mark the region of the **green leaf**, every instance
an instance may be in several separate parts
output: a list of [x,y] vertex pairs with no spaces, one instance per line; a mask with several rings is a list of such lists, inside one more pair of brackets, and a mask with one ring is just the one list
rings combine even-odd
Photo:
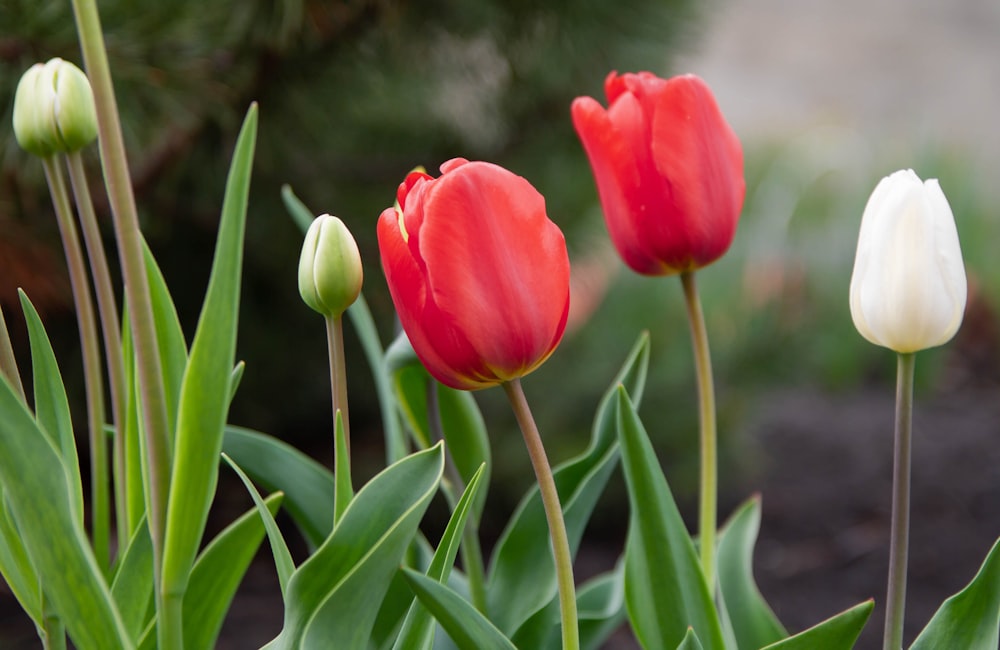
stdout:
[[244,361],[239,361],[233,369],[230,380],[230,386],[229,401],[231,403],[238,389],[243,377],[246,365]]
[[417,533],[419,523],[439,484],[444,466],[444,448],[440,445],[409,456],[385,469],[359,491],[326,542],[295,571],[288,585],[284,624],[281,634],[266,647],[274,649],[323,648],[335,647],[339,650],[365,649],[380,604],[405,553]]
[[[266,533],[259,509],[250,510],[232,523],[216,536],[200,554],[192,570],[188,591],[184,596],[183,611],[184,639],[186,649],[213,648],[233,598]],[[282,493],[274,493],[265,498],[262,504],[272,521],[282,502]]]
[[119,559],[111,589],[112,594],[118,607],[125,627],[131,639],[136,640],[140,639],[144,629],[149,624],[150,605],[154,590],[153,577],[153,556],[152,545],[146,521],[142,519],[133,534],[127,547]]
[[[489,610],[492,619],[502,631],[512,638],[522,624],[553,600],[557,592],[556,578],[544,512],[538,492],[535,486],[523,498],[504,531],[494,550],[488,589]],[[614,406],[615,387],[624,383],[641,396],[644,387],[649,355],[648,335],[643,333],[633,347],[625,363],[598,407],[589,447],[583,454],[557,467],[554,476],[564,513],[571,549],[574,554],[595,503],[617,461],[618,455],[615,433]]]
[[334,439],[335,443],[335,472],[334,517],[334,526],[349,505],[354,495],[351,473],[350,460],[342,414],[338,408],[335,417]]
[[596,650],[602,647],[607,639],[625,621],[624,590],[624,565],[620,562],[615,570],[595,577],[579,588],[577,599],[581,645],[586,650]]
[[[399,335],[387,354],[387,366],[391,369],[401,411],[421,447],[431,446],[434,436],[431,430],[428,408],[432,397],[436,400],[441,432],[446,442],[446,448],[455,465],[463,484],[467,484],[483,464],[488,468],[483,488],[479,493],[474,510],[474,519],[478,521],[486,500],[491,460],[490,443],[486,425],[476,401],[470,392],[452,389],[435,381],[415,357],[407,354],[405,350],[413,351],[404,333]],[[399,363],[401,356],[412,359],[412,363]]]
[[61,456],[8,382],[0,380],[0,475],[8,505],[32,563],[38,574],[47,596],[64,622],[75,645],[81,650],[132,647],[108,588],[94,557],[71,496],[70,486],[65,472],[50,469],[63,466]]
[[269,435],[236,426],[227,426],[223,446],[226,454],[233,458],[245,471],[268,491],[280,490],[285,493],[285,509],[291,516],[311,547],[315,548],[322,544],[331,531],[333,523],[333,498],[335,487],[334,477],[326,468],[291,446]]
[[732,516],[719,535],[717,558],[720,595],[725,605],[739,649],[754,650],[787,637],[787,633],[763,598],[754,580],[752,568],[753,552],[760,526],[761,508],[759,497],[754,497],[742,505]]
[[25,395],[18,368],[9,332],[5,320],[2,308],[0,308],[0,377],[5,377],[16,393],[24,400]]
[[218,464],[229,403],[230,383],[235,354],[246,210],[257,123],[257,105],[251,105],[237,142],[227,183],[219,228],[219,235],[208,288],[182,383],[175,440],[175,450],[167,511],[162,566],[162,591],[183,593],[197,553],[218,478]]
[[[7,506],[2,487],[0,485],[0,573],[24,610],[37,626],[42,624],[42,607],[38,588],[39,580]],[[0,381],[7,381],[5,377],[0,377]]]
[[69,405],[61,375],[54,353],[40,317],[25,293],[19,288],[18,292],[28,331],[31,352],[35,413],[39,426],[48,437],[53,446],[59,450],[64,470],[71,487],[75,511],[82,522],[84,514],[83,491]]
[[706,648],[723,650],[724,642],[718,614],[706,584],[693,546],[648,437],[624,388],[619,388],[617,413],[619,437],[631,511],[625,554],[625,592],[628,615],[636,636],[647,650],[677,648],[690,625]]
[[[384,353],[377,329],[366,301],[362,293],[347,311],[358,337],[372,373],[378,396],[385,438],[387,464],[391,464],[403,458],[407,452],[405,437],[397,414],[391,379],[384,363]],[[316,215],[295,195],[290,186],[286,184],[282,187],[281,194],[284,203],[293,220],[305,234]]]
[[826,650],[849,650],[854,647],[856,640],[868,619],[874,606],[874,601],[868,600],[849,609],[800,633],[764,647],[760,650],[815,650],[819,648]]
[[929,650],[941,648],[959,648],[971,650],[994,650],[1000,646],[998,635],[1000,628],[1000,538],[994,544],[978,573],[964,589],[946,600],[911,646],[911,650]]
[[703,647],[694,631],[692,627],[688,627],[686,634],[680,644],[678,645],[677,650],[702,650]]
[[287,584],[295,568],[294,562],[284,539],[279,530],[273,514],[266,506],[265,502],[245,472],[227,455],[223,452],[222,457],[238,475],[250,494],[261,518],[271,546],[279,581],[279,585],[283,599],[287,591]]
[[408,569],[403,569],[404,575],[414,593],[420,601],[434,616],[460,650],[516,650],[514,644],[507,638],[486,618],[467,601],[448,587],[418,572]]
[[[484,480],[485,464],[480,466],[480,470],[473,475],[460,499],[454,509],[426,573],[428,578],[444,583],[450,574],[460,545],[463,531],[477,493]],[[418,648],[429,648],[433,641],[434,635],[433,619],[427,609],[414,600],[404,620],[400,633],[393,647],[397,650],[414,650]]]

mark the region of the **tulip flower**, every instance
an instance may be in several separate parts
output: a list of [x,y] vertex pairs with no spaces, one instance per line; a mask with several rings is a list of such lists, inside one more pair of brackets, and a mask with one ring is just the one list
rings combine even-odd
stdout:
[[944,344],[953,337],[962,322],[967,294],[967,284],[959,241],[952,212],[937,180],[922,182],[912,170],[901,170],[883,179],[872,193],[863,214],[854,268],[850,286],[850,309],[856,329],[869,341],[901,353],[910,353]]
[[397,190],[398,207],[386,209],[379,218],[377,232],[383,267],[396,311],[418,357],[436,379],[453,388],[471,390],[497,385],[528,374],[552,353],[564,333],[569,305],[569,262],[564,236],[546,214],[543,196],[525,179],[493,164],[454,159],[441,166],[442,175],[436,179],[422,172],[411,172]]
[[44,157],[55,153],[78,151],[97,138],[97,122],[94,98],[87,76],[76,65],[58,58],[54,58],[43,64],[37,63],[24,73],[16,89],[13,116],[13,124],[15,135],[22,148],[33,154]]
[[315,219],[309,227],[303,245],[298,270],[298,281],[300,294],[304,302],[315,311],[327,317],[338,317],[359,297],[363,279],[363,270],[359,251],[353,236],[341,220],[325,213]]
[[613,71],[604,82],[609,108],[603,108],[593,97],[579,97],[572,103],[572,120],[590,161],[611,239],[625,262],[638,273],[655,276],[690,271],[706,266],[725,254],[733,240],[744,196],[743,160],[741,144],[725,120],[708,86],[697,76],[685,75],[665,80],[647,72],[620,75]]

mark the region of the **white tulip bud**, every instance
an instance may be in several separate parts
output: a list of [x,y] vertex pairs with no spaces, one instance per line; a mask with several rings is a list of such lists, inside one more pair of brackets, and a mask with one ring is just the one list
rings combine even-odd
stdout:
[[336,217],[326,214],[316,217],[308,229],[302,249],[298,271],[298,279],[300,294],[304,302],[314,310],[327,317],[339,317],[359,296],[363,279],[362,263],[356,242],[344,223]]
[[16,89],[13,116],[14,135],[23,149],[33,154],[45,157],[61,152],[75,152],[90,144],[97,136],[98,129],[94,99],[89,81],[83,71],[70,62],[54,57],[44,64],[35,64],[24,73]]
[[922,182],[912,170],[901,170],[883,179],[874,190],[863,213],[855,263],[850,286],[850,308],[855,327],[868,341],[901,353],[910,353],[944,344],[952,338],[962,322],[967,296],[967,283],[959,240],[952,211],[936,179]]

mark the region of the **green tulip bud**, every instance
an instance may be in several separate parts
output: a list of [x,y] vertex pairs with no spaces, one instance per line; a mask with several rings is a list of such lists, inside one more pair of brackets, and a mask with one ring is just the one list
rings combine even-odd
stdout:
[[92,142],[97,137],[97,121],[93,94],[87,77],[77,66],[59,58],[54,58],[43,64],[35,64],[24,73],[16,89],[13,117],[13,126],[16,137],[21,147],[30,153],[45,157],[56,153],[78,151]]
[[327,317],[339,317],[359,296],[363,280],[363,270],[359,251],[353,236],[341,220],[325,213],[314,220],[307,231],[299,263],[298,274],[299,291],[304,302],[315,311]]

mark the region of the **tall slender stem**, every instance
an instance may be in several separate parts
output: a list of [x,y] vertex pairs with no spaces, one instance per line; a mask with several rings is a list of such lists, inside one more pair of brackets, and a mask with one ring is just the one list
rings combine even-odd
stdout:
[[340,411],[344,430],[346,446],[349,456],[350,452],[350,434],[346,370],[346,363],[344,355],[342,316],[332,316],[326,318],[327,334],[334,422],[336,421],[337,412]]
[[109,529],[110,525],[107,446],[104,430],[104,406],[103,383],[96,323],[89,281],[63,175],[55,158],[42,159],[55,210],[66,257],[79,327],[88,415],[91,476],[91,512],[94,552],[100,566],[106,571],[110,565]]
[[699,543],[701,568],[710,593],[715,594],[715,542],[717,522],[717,440],[714,386],[707,332],[693,272],[683,272],[680,276],[684,292],[686,309],[691,332],[699,399],[700,447]]
[[102,240],[80,152],[72,152],[67,155],[69,175],[86,247],[96,294],[98,311],[101,323],[108,376],[112,411],[112,424],[115,431],[113,465],[117,530],[119,548],[123,549],[128,545],[129,533],[127,518],[124,478],[124,435],[126,382],[121,334],[121,323],[105,249]]
[[896,417],[895,423],[894,450],[893,493],[887,602],[884,641],[884,650],[899,650],[902,646],[907,575],[909,526],[913,385],[915,361],[915,353],[899,353],[897,364]]
[[571,554],[566,527],[552,471],[548,461],[540,435],[518,378],[502,384],[522,432],[536,477],[550,533],[556,569],[561,614],[563,650],[580,650],[577,608]]
[[149,290],[141,236],[112,81],[98,13],[95,0],[72,0],[78,33],[87,73],[93,89],[98,123],[98,140],[120,258],[138,371],[137,375],[148,461],[147,512],[153,551],[154,579],[157,589],[157,610],[163,609],[160,582],[162,551],[171,466],[169,454],[169,429],[161,363]]

